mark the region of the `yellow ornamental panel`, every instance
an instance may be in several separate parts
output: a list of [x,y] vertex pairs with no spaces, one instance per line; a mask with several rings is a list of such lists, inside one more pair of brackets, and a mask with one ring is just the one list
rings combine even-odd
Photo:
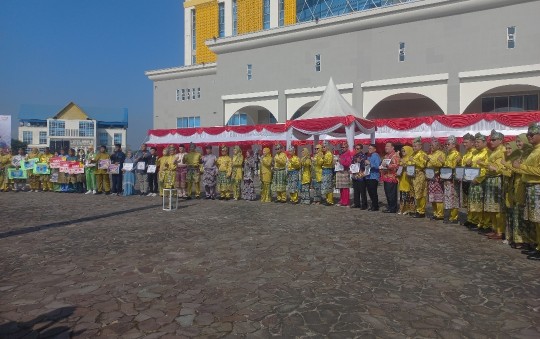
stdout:
[[218,1],[213,1],[195,6],[196,24],[196,64],[215,62],[217,58],[215,54],[205,45],[205,41],[219,36],[218,19]]
[[237,10],[238,34],[242,34],[259,31],[263,30],[263,0],[237,0]]
[[287,25],[291,25],[296,23],[296,0],[284,0],[284,24]]

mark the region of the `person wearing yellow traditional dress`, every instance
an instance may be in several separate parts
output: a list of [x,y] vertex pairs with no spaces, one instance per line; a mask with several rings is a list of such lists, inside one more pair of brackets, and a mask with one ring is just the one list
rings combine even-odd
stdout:
[[200,179],[201,161],[202,155],[196,151],[196,147],[194,143],[190,143],[189,151],[185,157],[185,161],[187,165],[187,173],[186,177],[187,189],[187,199],[191,199],[192,191],[194,186],[195,192],[195,198],[198,199],[200,198],[200,190],[201,192],[200,183]]
[[403,215],[415,214],[414,195],[414,191],[412,186],[411,179],[406,172],[406,167],[414,151],[412,147],[408,145],[404,145],[400,151],[401,155],[399,164],[401,168],[401,173],[397,176],[399,176],[398,182],[399,198],[400,206],[398,214]]
[[316,204],[320,204],[322,200],[321,186],[322,184],[322,165],[324,161],[324,154],[322,149],[322,145],[315,145],[315,154],[312,160],[313,173],[312,171],[312,182],[314,193],[313,202]]
[[301,187],[300,191],[301,197],[301,203],[310,205],[311,201],[310,195],[311,173],[311,169],[312,165],[311,156],[308,148],[306,147],[302,149],[302,156],[300,160],[301,164]]
[[165,174],[164,168],[165,170],[165,162],[168,158],[169,152],[168,147],[165,147],[162,151],[162,156],[157,158],[156,163],[156,169],[158,178],[157,183],[158,181],[158,191],[160,196],[163,196],[163,186]]
[[275,147],[276,154],[274,156],[273,164],[272,187],[272,191],[277,193],[275,203],[287,203],[287,196],[286,192],[287,188],[287,173],[286,168],[287,162],[287,158],[286,154],[282,150],[282,146],[278,144]]
[[231,184],[232,166],[232,160],[229,154],[229,149],[225,146],[221,146],[221,154],[218,158],[216,162],[218,168],[217,187],[220,194],[219,200],[229,200],[231,195],[230,189]]
[[452,176],[447,179],[443,179],[444,191],[444,209],[448,211],[448,219],[444,221],[444,223],[455,224],[459,223],[458,216],[459,218],[459,204],[460,182],[454,178],[455,169],[461,162],[461,153],[456,149],[457,141],[455,136],[452,135],[447,138],[446,146],[447,150],[447,154],[444,162],[443,167],[452,169]]
[[[177,149],[174,145],[169,145],[168,150],[168,155],[163,157],[161,164],[162,166],[161,171],[163,171],[163,189],[178,189],[177,184],[177,173],[178,171],[177,166],[184,161],[180,159],[176,153]],[[180,196],[185,197],[185,193],[185,189],[180,189],[180,192],[176,193]],[[180,194],[183,192],[184,194]]]
[[271,202],[271,194],[272,172],[272,167],[273,159],[271,153],[270,148],[266,147],[263,150],[263,154],[260,160],[260,169],[261,191],[261,202]]
[[[461,203],[462,207],[467,208],[467,220],[462,224],[469,228],[477,228],[479,221],[476,214],[470,210],[470,207],[468,203],[468,199],[470,186],[470,182],[461,180],[464,178],[459,178],[461,185]],[[468,133],[463,136],[463,145],[465,149],[465,153],[462,157],[461,162],[461,167],[468,167],[472,166],[472,159],[477,151],[475,147],[475,138],[472,134]]]
[[431,145],[431,152],[428,156],[426,167],[434,171],[434,177],[428,180],[428,201],[432,204],[433,212],[432,220],[444,220],[444,191],[443,184],[440,179],[440,169],[444,164],[446,155],[440,148],[440,143],[436,138],[432,138]]
[[243,180],[243,166],[244,158],[241,150],[237,144],[233,149],[232,166],[231,185],[232,183],[233,200],[239,200],[241,196],[241,184]]
[[332,153],[330,149],[330,145],[326,140],[323,144],[323,154],[322,173],[321,190],[321,194],[325,199],[324,203],[326,206],[330,206],[334,205],[333,193],[334,189],[334,158]]
[[[514,174],[511,168],[511,162],[519,157],[519,150],[515,141],[514,141],[504,143],[505,150],[504,159],[500,162],[502,174],[502,188],[504,204],[505,224],[506,229],[505,234],[505,243],[509,244],[510,246],[515,247],[514,234],[514,217],[513,208],[515,204],[515,197],[513,188],[514,180]],[[510,163],[510,166],[506,165]]]
[[426,199],[427,191],[427,184],[425,174],[425,170],[428,158],[428,156],[422,149],[423,146],[421,137],[416,137],[413,142],[413,153],[406,164],[415,167],[414,176],[412,182],[414,192],[414,196],[416,208],[416,212],[412,217],[419,218],[425,218]]
[[95,194],[100,194],[104,192],[108,195],[110,194],[110,180],[108,170],[103,168],[101,170],[99,167],[100,161],[110,160],[110,156],[107,152],[107,147],[103,144],[100,148],[99,152],[94,158],[93,162],[96,164],[97,168],[95,172],[96,179],[97,185],[97,193]]
[[175,165],[175,177],[174,186],[178,191],[178,196],[182,198],[187,198],[188,196],[186,190],[186,182],[188,167],[186,160],[187,153],[185,152],[185,148],[183,144],[178,145],[178,153],[176,147],[169,150],[169,156],[173,157]]
[[9,149],[7,148],[2,148],[0,154],[0,190],[4,192],[8,192],[9,188],[8,169],[11,164],[12,157]]
[[[40,183],[39,176],[38,174],[34,174],[33,168],[26,168],[27,172],[28,182],[30,186],[30,192],[38,192],[40,188]],[[30,152],[29,154],[28,152],[27,159],[30,160],[35,159],[36,162],[39,162],[39,150],[37,147],[33,147]]]
[[287,170],[287,190],[289,194],[291,203],[296,204],[299,202],[299,195],[298,195],[300,183],[300,177],[299,177],[301,165],[300,158],[296,154],[296,150],[294,146],[290,146],[288,155]]
[[[39,174],[39,179],[41,183],[41,187],[43,192],[50,191],[54,190],[53,189],[53,185],[50,181],[50,174]],[[50,152],[50,148],[46,147],[43,153],[40,154],[39,159],[39,163],[43,163],[48,165],[46,166],[50,166],[50,160],[54,155]]]
[[490,143],[492,150],[486,163],[487,168],[486,173],[486,178],[484,182],[484,216],[488,225],[492,227],[492,231],[486,234],[489,238],[499,240],[503,238],[505,230],[504,202],[502,188],[502,164],[501,162],[504,158],[506,150],[503,144],[504,136],[502,133],[492,130],[490,137]]
[[490,151],[487,147],[486,137],[480,133],[475,134],[475,147],[477,151],[468,164],[468,167],[477,168],[479,169],[479,174],[475,179],[471,181],[468,200],[470,211],[475,214],[475,217],[478,222],[478,233],[489,233],[490,228],[484,216],[484,187],[483,183],[485,179],[487,170],[487,163]]
[[523,174],[522,179],[525,186],[526,193],[525,198],[524,218],[530,222],[536,228],[536,242],[537,246],[534,250],[529,252],[528,259],[540,260],[540,122],[529,125],[527,133],[528,140],[534,147],[531,153],[521,162],[517,159],[513,163],[516,173]]

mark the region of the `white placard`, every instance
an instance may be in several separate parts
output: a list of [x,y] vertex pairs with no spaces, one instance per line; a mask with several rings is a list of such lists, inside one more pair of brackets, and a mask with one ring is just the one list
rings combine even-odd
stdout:
[[433,179],[435,176],[435,170],[432,168],[426,168],[425,171],[425,175],[427,179]]
[[396,175],[399,176],[403,173],[403,166],[399,166],[396,172]]
[[416,176],[415,175],[415,166],[413,165],[408,165],[406,168],[406,172],[407,176],[412,177]]
[[452,168],[446,167],[442,167],[440,170],[440,175],[441,179],[445,180],[449,180],[453,178],[452,177],[453,172]]
[[390,164],[392,159],[390,158],[386,158],[388,159],[383,159],[381,163],[381,166],[384,168],[388,168],[389,164]]
[[350,169],[350,173],[355,174],[360,172],[360,165],[358,163],[355,163],[351,164],[350,168],[348,169]]
[[133,169],[133,163],[124,163],[123,166],[123,170],[128,171],[132,171]]
[[364,176],[369,176],[371,172],[371,167],[369,166],[367,166],[365,167]]
[[143,170],[144,172],[146,165],[147,164],[143,161],[139,161],[137,164],[137,170]]
[[478,168],[464,168],[464,173],[463,180],[466,181],[472,181],[476,179],[479,175],[480,173],[480,169]]
[[456,167],[455,170],[455,178],[458,180],[463,180],[464,176],[464,167]]
[[148,173],[156,173],[156,165],[148,165],[147,172]]
[[344,169],[343,165],[338,162],[336,162],[335,165],[335,171],[338,172],[343,171]]

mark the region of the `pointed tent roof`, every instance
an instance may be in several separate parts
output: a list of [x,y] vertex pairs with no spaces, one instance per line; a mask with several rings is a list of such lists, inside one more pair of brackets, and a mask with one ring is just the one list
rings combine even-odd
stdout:
[[354,109],[339,92],[331,77],[325,90],[318,102],[309,110],[296,120],[288,121],[288,128],[292,128],[294,136],[300,139],[306,139],[311,135],[317,135],[328,134],[334,136],[341,136],[345,135],[345,127],[355,123],[355,131],[367,134],[375,133],[376,127],[373,121],[362,118],[361,114]]

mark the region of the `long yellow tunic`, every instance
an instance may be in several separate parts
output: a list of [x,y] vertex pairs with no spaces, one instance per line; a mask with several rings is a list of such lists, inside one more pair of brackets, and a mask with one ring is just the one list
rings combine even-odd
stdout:
[[473,156],[471,160],[472,160],[472,165],[471,167],[480,169],[480,173],[476,180],[479,184],[480,183],[484,180],[486,176],[488,163],[487,163],[489,156],[489,149],[486,147],[481,150],[477,150],[477,151]]
[[426,167],[434,169],[436,174],[440,173],[440,169],[444,164],[446,156],[443,151],[439,150],[436,151],[428,155],[428,159]]
[[313,159],[314,173],[315,181],[317,182],[321,182],[322,180],[322,167],[324,160],[324,154],[321,152],[317,152]]
[[530,155],[524,160],[519,169],[515,169],[516,172],[523,174],[522,179],[524,184],[540,184],[540,144],[534,146],[534,148]]
[[328,151],[324,155],[322,166],[322,168],[334,168],[334,159],[332,153]]
[[409,161],[408,161],[407,165],[414,165],[417,172],[419,170],[423,171],[426,167],[427,162],[426,161],[427,154],[422,150],[418,150],[420,151],[415,151],[411,157],[409,157]]
[[411,191],[411,184],[410,179],[407,175],[405,169],[408,163],[410,156],[406,156],[408,157],[402,158],[400,160],[400,166],[403,166],[401,175],[400,173],[399,182],[399,187],[398,187],[400,192],[407,192]]
[[465,154],[463,156],[461,160],[461,166],[464,167],[469,167],[469,162],[472,162],[472,159],[477,152],[478,151],[474,148],[470,148],[472,149],[467,150]]
[[271,183],[272,181],[272,155],[268,154],[261,158],[260,174],[260,178],[262,182],[267,183]]
[[459,152],[455,148],[448,153],[448,154],[445,159],[443,167],[446,167],[455,169],[461,162],[461,156]]
[[219,156],[216,162],[218,169],[219,172],[224,172],[228,175],[226,176],[231,176],[232,172],[232,160],[230,156],[226,155],[224,156]]
[[292,155],[288,163],[288,170],[300,170],[301,167],[301,163],[299,157],[295,155]]
[[234,155],[233,154],[232,163],[232,175],[231,179],[235,181],[239,181],[243,180],[243,165],[244,159],[241,153]]
[[[415,165],[415,175],[412,181],[414,193],[414,196],[417,202],[417,208],[423,204],[419,199],[424,199],[427,195],[427,185],[424,171],[426,167],[427,161],[427,154],[423,150],[419,150],[414,152],[412,156],[409,158],[408,165]],[[425,205],[424,207],[420,207],[420,209],[424,209]],[[418,213],[425,213],[425,211],[421,211],[423,212]]]
[[200,165],[201,161],[201,155],[199,152],[193,151],[188,153],[187,153],[184,158],[184,163],[191,167],[197,167]]
[[110,155],[107,153],[98,153],[95,158],[96,168],[95,174],[99,174],[97,175],[103,174],[107,174],[107,169],[98,169],[100,160],[106,160],[110,159]]
[[310,184],[311,182],[311,160],[309,156],[308,156],[301,158],[301,183],[304,184]]
[[[486,175],[489,176],[493,176],[502,175],[503,173],[502,171],[503,167],[502,162],[504,159],[505,154],[506,150],[504,146],[503,145],[499,145],[496,149],[491,152],[488,158],[487,163]],[[492,166],[496,168],[496,170],[493,170],[488,167]]]
[[285,153],[281,152],[274,156],[274,168],[278,170],[281,169],[285,169],[286,167],[287,161],[287,157]]

